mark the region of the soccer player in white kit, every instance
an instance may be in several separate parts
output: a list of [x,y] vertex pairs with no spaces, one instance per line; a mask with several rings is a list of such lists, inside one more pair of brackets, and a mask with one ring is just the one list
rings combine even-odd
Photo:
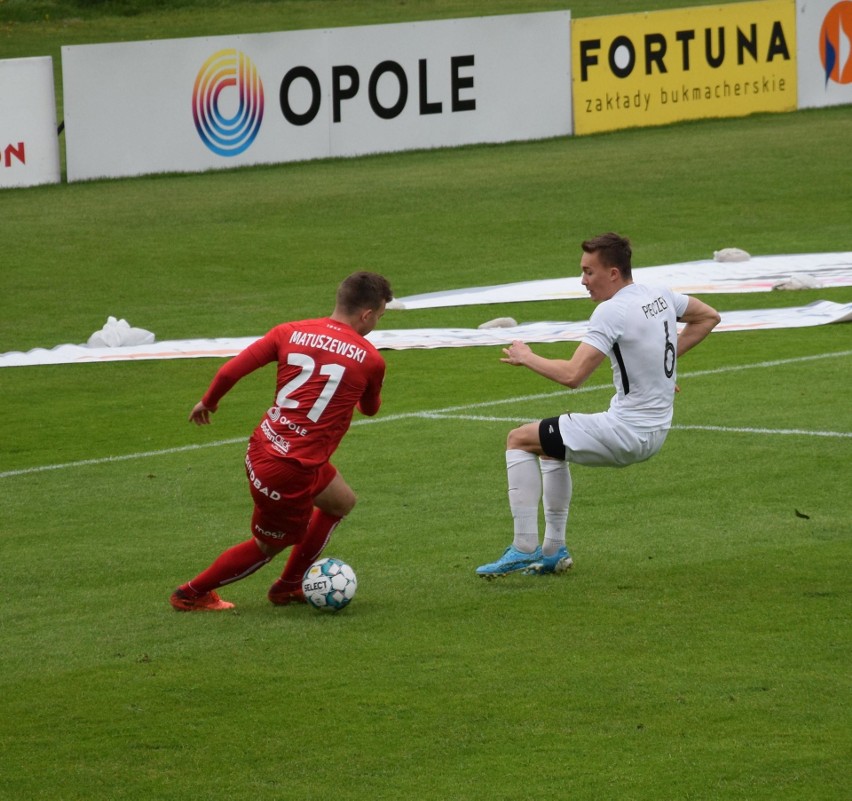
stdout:
[[[621,467],[649,459],[661,449],[673,419],[677,358],[703,340],[721,320],[716,310],[701,301],[660,286],[633,283],[630,240],[611,232],[582,242],[581,281],[597,306],[590,319],[588,330],[570,360],[550,359],[537,355],[524,342],[514,341],[504,352],[503,363],[527,368],[570,389],[579,387],[608,356],[611,362],[616,392],[607,411],[594,414],[567,413],[516,428],[508,435],[506,455],[509,501],[514,523],[514,541],[497,561],[477,567],[477,574],[487,579],[516,572],[535,574],[562,573],[574,564],[566,546],[566,527],[573,486],[568,463]],[[544,506],[545,528],[543,544],[539,542],[538,519],[540,502]],[[686,323],[678,335],[677,322]]]

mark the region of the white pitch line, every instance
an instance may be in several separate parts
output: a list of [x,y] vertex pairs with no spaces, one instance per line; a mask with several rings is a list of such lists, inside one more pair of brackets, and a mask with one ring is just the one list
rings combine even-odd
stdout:
[[[730,433],[784,435],[789,436],[810,436],[830,438],[852,438],[852,432],[822,431],[799,429],[778,429],[747,427],[739,427],[704,425],[676,425],[671,425],[671,430],[692,431],[704,431]],[[504,417],[496,417],[477,415],[422,413],[418,417],[425,419],[467,421],[519,424],[530,422],[530,418]]]
[[820,360],[830,358],[836,358],[852,355],[852,350],[828,353],[793,358],[774,360],[746,365],[737,365],[701,371],[697,371],[686,373],[678,373],[678,378],[691,378],[752,369],[782,366],[797,363]]
[[194,444],[159,450],[82,460],[56,464],[39,466],[15,470],[0,472],[0,478],[4,478],[61,469],[85,466],[90,466],[172,454],[232,444],[248,442],[248,436],[234,439],[222,440],[206,443]]
[[714,426],[706,425],[673,425],[671,430],[704,431],[731,433],[762,434],[789,436],[808,436],[832,438],[852,438],[852,432],[821,431],[798,429],[778,429],[743,427]]
[[[429,411],[404,413],[371,418],[360,419],[355,424],[372,424],[419,417],[426,415],[437,415],[450,412],[484,408],[501,405],[538,400],[603,390],[613,391],[612,383],[580,387],[573,390],[567,388],[549,392],[447,407]],[[744,365],[737,365],[701,371],[678,373],[678,380],[715,375],[744,370],[775,367],[830,358],[844,357],[852,355],[852,350],[760,362]]]
[[[411,412],[360,419],[353,422],[353,426],[397,421],[407,419],[462,419],[476,421],[517,423],[529,420],[529,418],[502,418],[471,415],[455,415],[451,413],[495,406],[603,390],[612,390],[612,384],[602,384],[571,390],[567,389],[550,392],[448,407],[434,410]],[[248,442],[248,436],[238,438],[188,445],[165,449],[39,466],[0,472],[0,479],[76,467],[91,466],[172,454]],[[759,369],[852,355],[852,350],[769,361],[744,365],[736,365],[702,371],[679,373],[678,380],[752,369]],[[802,430],[784,430],[714,426],[673,426],[673,430],[699,430],[735,433],[811,436],[841,438],[851,438],[852,433]]]

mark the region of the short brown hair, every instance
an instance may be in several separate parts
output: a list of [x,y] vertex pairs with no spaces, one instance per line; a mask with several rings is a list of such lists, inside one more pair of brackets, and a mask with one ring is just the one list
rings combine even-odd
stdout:
[[615,233],[609,232],[597,236],[583,242],[581,246],[585,253],[597,253],[602,264],[608,267],[617,267],[624,279],[630,279],[632,275],[632,250],[630,240]]
[[387,279],[380,275],[372,272],[361,271],[349,275],[338,287],[336,299],[337,306],[341,308],[346,314],[352,314],[360,310],[367,309],[374,310],[379,308],[383,302],[390,302],[393,298],[392,289]]

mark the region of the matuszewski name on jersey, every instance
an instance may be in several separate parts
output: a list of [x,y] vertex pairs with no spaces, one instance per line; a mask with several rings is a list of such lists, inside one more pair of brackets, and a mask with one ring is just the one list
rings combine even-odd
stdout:
[[344,356],[361,363],[365,360],[367,353],[364,349],[331,336],[313,333],[295,331],[291,334],[290,343],[298,345],[313,347]]

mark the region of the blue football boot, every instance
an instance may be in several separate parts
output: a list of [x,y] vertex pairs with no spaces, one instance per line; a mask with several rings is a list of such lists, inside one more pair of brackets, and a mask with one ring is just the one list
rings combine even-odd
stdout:
[[541,575],[550,574],[560,574],[565,572],[573,566],[573,561],[566,547],[564,545],[554,554],[550,556],[541,555],[539,559],[530,564],[524,571],[525,573]]
[[525,571],[537,562],[541,562],[542,557],[541,547],[537,547],[532,553],[526,553],[509,546],[498,561],[480,566],[476,570],[477,575],[487,579],[504,576],[510,573]]

